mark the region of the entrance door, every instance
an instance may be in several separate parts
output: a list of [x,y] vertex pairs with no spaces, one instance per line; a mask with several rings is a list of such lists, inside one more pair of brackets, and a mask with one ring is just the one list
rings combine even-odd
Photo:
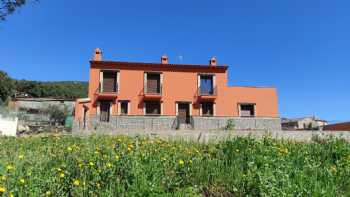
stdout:
[[100,121],[105,122],[109,122],[110,114],[110,110],[111,102],[109,101],[100,101]]
[[180,124],[189,124],[190,122],[189,105],[188,103],[179,103],[178,106],[178,116]]

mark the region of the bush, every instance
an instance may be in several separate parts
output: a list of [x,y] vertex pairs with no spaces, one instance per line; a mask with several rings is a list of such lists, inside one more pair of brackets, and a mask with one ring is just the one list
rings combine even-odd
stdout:
[[227,119],[227,123],[225,127],[225,130],[234,130],[235,128],[235,124],[233,119],[229,119],[228,121]]
[[68,110],[66,106],[52,105],[51,105],[47,108],[47,112],[48,114],[50,119],[50,123],[53,125],[59,124],[60,125],[64,125],[65,123],[65,121],[68,115]]

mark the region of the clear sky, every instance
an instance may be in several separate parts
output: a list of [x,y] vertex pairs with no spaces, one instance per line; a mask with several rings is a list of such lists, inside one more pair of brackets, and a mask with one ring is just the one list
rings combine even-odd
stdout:
[[4,70],[16,79],[45,80],[88,80],[88,61],[91,57],[94,48],[99,47],[103,50],[104,58],[109,60],[159,62],[161,54],[169,54],[169,61],[173,63],[190,63],[207,64],[210,56],[216,56],[219,64],[229,64],[229,85],[275,86],[278,90],[280,116],[287,117],[296,117],[314,115],[333,121],[343,121],[350,120],[350,13],[350,1],[346,0],[234,0],[175,0],[171,1],[159,0],[111,0],[107,1],[99,0],[40,0],[38,4],[29,4],[0,24],[0,70]]

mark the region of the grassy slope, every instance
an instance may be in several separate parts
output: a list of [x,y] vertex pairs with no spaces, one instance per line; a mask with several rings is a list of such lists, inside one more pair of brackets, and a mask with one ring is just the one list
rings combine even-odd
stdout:
[[0,138],[0,193],[2,188],[6,190],[5,195],[12,194],[26,196],[37,196],[45,194],[57,196],[64,196],[68,195],[79,196],[145,196],[241,196],[246,195],[257,196],[261,195],[272,196],[296,195],[307,196],[319,196],[350,195],[350,144],[343,141],[325,141],[309,144],[280,141],[270,139],[258,140],[247,138],[241,138],[217,144],[203,144],[184,142],[170,142],[159,140],[154,140],[120,137],[100,137],[78,138],[58,136],[38,138]]

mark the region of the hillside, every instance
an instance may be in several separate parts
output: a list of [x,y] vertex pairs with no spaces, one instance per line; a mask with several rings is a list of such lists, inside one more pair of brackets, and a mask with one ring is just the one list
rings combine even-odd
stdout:
[[14,80],[16,91],[16,96],[23,96],[27,94],[28,97],[35,97],[33,98],[40,97],[60,98],[71,99],[82,98],[87,96],[88,84],[87,82],[73,81],[64,81],[44,82],[38,81],[18,80]]

